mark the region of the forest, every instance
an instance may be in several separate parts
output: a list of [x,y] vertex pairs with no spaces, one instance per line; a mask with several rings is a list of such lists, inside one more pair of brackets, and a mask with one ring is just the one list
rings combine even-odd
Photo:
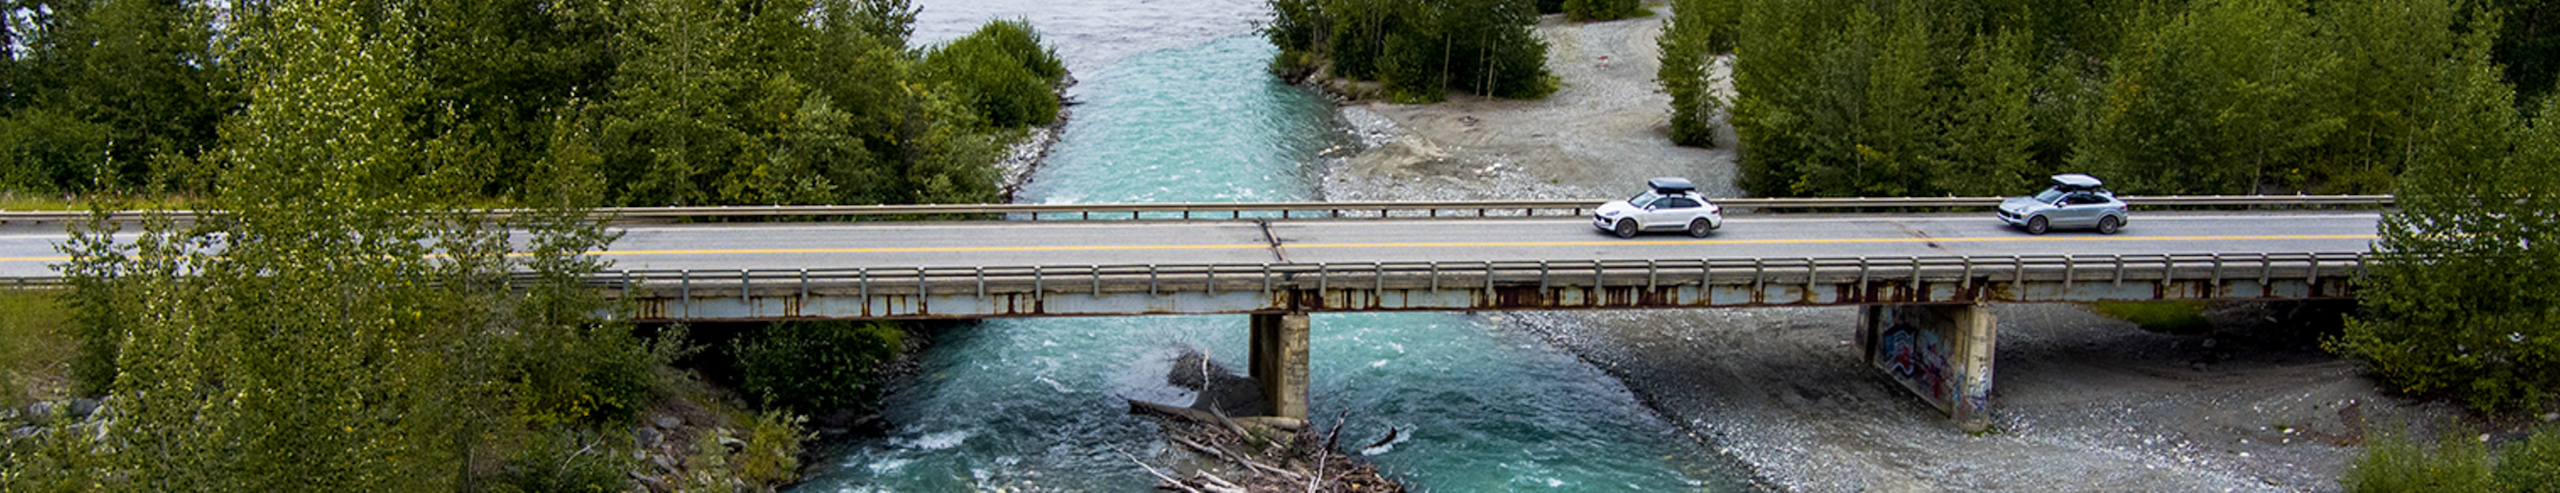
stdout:
[[[608,265],[599,255],[617,236],[592,209],[612,205],[667,205],[978,202],[997,198],[993,164],[1023,132],[1056,119],[1065,68],[1026,21],[997,21],[940,46],[910,47],[915,10],[906,0],[649,0],[618,2],[294,0],[208,3],[151,0],[10,0],[0,122],[0,168],[7,192],[67,196],[94,211],[59,247],[65,289],[5,291],[9,345],[42,339],[54,355],[0,348],[0,356],[60,359],[72,397],[23,407],[13,380],[0,389],[0,491],[624,491],[636,484],[685,491],[770,491],[797,478],[807,416],[868,407],[876,368],[909,349],[905,328],[891,323],[794,322],[707,335],[680,325],[642,328],[625,321],[631,308],[586,281]],[[190,221],[108,214],[170,196],[202,213]]]
[[[394,44],[386,54],[415,79],[394,105],[415,148],[415,180],[438,193],[500,204],[525,198],[527,179],[544,159],[574,159],[604,175],[608,206],[965,203],[997,199],[992,165],[1024,126],[1046,124],[1055,114],[1063,67],[1021,21],[997,21],[969,38],[919,50],[908,45],[915,9],[905,0],[655,0],[638,2],[498,0],[367,1],[350,6],[365,15],[364,36]],[[0,55],[0,190],[27,195],[117,193],[188,197],[212,195],[225,186],[239,119],[275,54],[257,49],[267,13],[288,1],[202,2],[187,0],[8,0],[1,2]]]
[[1453,91],[1489,97],[1537,100],[1555,90],[1555,82],[1544,68],[1547,46],[1535,29],[1542,9],[1625,4],[1632,13],[1632,1],[1435,0],[1431,1],[1368,0],[1271,0],[1272,20],[1262,28],[1267,39],[1280,50],[1271,64],[1273,71],[1293,79],[1308,77],[1378,82],[1389,99],[1410,104],[1442,101]]
[[[1661,83],[1673,99],[1672,137],[1689,145],[1712,144],[1717,120],[1728,117],[1739,146],[1740,188],[1758,196],[2011,196],[2034,190],[2051,174],[2085,171],[2128,194],[2392,194],[2397,207],[2382,220],[2370,272],[2358,282],[2360,308],[2324,348],[2360,364],[2383,384],[2411,395],[2450,397],[2484,413],[2547,410],[2560,390],[2560,295],[2544,287],[2560,280],[2560,136],[2560,98],[2552,96],[2560,59],[2560,2],[2530,0],[1678,0],[1662,38]],[[1708,89],[1726,81],[1738,93],[1728,101]],[[1711,69],[1729,55],[1730,80]]]
[[[2503,131],[2447,127],[2448,101],[2496,96],[2452,93],[2470,73],[2495,72],[2499,86],[2475,88],[2512,99],[2518,129],[2540,114],[2560,69],[2560,3],[2540,1],[2388,0],[1677,0],[1674,19],[1661,40],[1665,60],[1660,79],[1674,99],[1674,137],[1688,145],[1709,144],[1709,121],[1728,115],[1743,154],[1742,189],[1759,196],[1980,196],[2017,193],[2060,171],[2089,172],[2107,180],[2113,189],[2135,194],[2391,193],[2400,174],[2421,159],[2427,133]],[[1732,53],[1734,100],[1705,97],[1711,60]]]

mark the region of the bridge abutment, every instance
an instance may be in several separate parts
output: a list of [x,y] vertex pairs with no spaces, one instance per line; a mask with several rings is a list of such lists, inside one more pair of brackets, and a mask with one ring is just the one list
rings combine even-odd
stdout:
[[1250,376],[1258,382],[1274,416],[1304,420],[1308,418],[1309,353],[1311,322],[1307,313],[1250,314]]
[[1979,432],[1989,427],[1988,400],[1992,385],[1997,329],[1997,318],[1982,304],[1957,305],[1864,305],[1861,312],[1858,343],[1864,361],[1882,370],[1930,404],[1949,414],[1959,427],[1969,432]]

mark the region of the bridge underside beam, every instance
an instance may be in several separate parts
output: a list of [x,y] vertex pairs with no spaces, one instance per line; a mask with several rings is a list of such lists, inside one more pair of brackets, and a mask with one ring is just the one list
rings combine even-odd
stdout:
[[1554,279],[1538,282],[1453,283],[1430,286],[1399,279],[1348,279],[1315,286],[1205,290],[1202,285],[1169,286],[1159,282],[1155,291],[1118,289],[1030,291],[1001,285],[928,287],[921,296],[915,286],[835,286],[779,287],[691,284],[680,287],[657,283],[630,290],[607,290],[608,295],[635,297],[637,320],[936,319],[1184,314],[1249,314],[1323,312],[1701,308],[1894,304],[1963,304],[2001,302],[2330,299],[2352,297],[2353,284],[2348,277],[2133,280],[2039,278],[2013,279],[1987,278],[1931,280],[1833,279],[1800,275],[1708,284],[1659,277]]

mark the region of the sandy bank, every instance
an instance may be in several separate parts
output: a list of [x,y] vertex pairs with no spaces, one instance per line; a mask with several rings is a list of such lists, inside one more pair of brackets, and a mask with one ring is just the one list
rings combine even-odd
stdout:
[[1616,22],[1576,24],[1549,15],[1539,27],[1549,44],[1548,69],[1561,80],[1561,89],[1544,100],[1522,101],[1480,98],[1459,94],[1442,103],[1418,106],[1368,101],[1344,106],[1340,113],[1371,150],[1331,163],[1321,190],[1327,201],[1538,198],[1613,198],[1635,194],[1644,179],[1657,176],[1688,176],[1712,196],[1740,196],[1734,187],[1734,156],[1729,142],[1716,150],[1676,146],[1669,139],[1669,99],[1653,81],[1660,55],[1655,40],[1665,15]]

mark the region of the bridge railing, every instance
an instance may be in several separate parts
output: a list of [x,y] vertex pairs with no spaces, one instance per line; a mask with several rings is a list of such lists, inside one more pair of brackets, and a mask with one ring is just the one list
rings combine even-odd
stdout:
[[[667,220],[709,218],[766,218],[825,217],[866,219],[897,219],[950,217],[1000,217],[1017,220],[1091,220],[1100,219],[1193,220],[1375,218],[1573,217],[1590,214],[1607,199],[1553,200],[1201,203],[869,205],[755,206],[600,208],[596,214],[628,220]],[[1930,210],[1988,208],[2000,204],[2000,197],[1904,197],[1896,198],[1726,198],[1713,201],[1727,209],[1764,211],[1849,210]],[[2122,196],[2129,205],[2147,208],[2233,208],[2388,207],[2395,203],[2390,195],[2239,195],[2231,196]],[[86,211],[0,211],[0,223],[56,223],[86,219]],[[119,218],[136,218],[156,212],[187,220],[193,211],[130,211],[117,213]],[[505,215],[512,211],[499,210],[492,214]]]
[[590,282],[611,292],[677,299],[714,297],[907,296],[1070,296],[1074,295],[1273,292],[1291,290],[1481,290],[1491,297],[1508,288],[1695,286],[1699,285],[1802,286],[1941,283],[1959,280],[1991,287],[2029,283],[2108,283],[2116,286],[2201,281],[2213,286],[2244,279],[2265,287],[2272,280],[2344,280],[2362,275],[2371,254],[2364,252],[2311,253],[1833,257],[1793,258],[1610,259],[1558,261],[1431,261],[1282,264],[1125,264],[974,267],[902,267],[835,269],[626,270],[601,273]]

